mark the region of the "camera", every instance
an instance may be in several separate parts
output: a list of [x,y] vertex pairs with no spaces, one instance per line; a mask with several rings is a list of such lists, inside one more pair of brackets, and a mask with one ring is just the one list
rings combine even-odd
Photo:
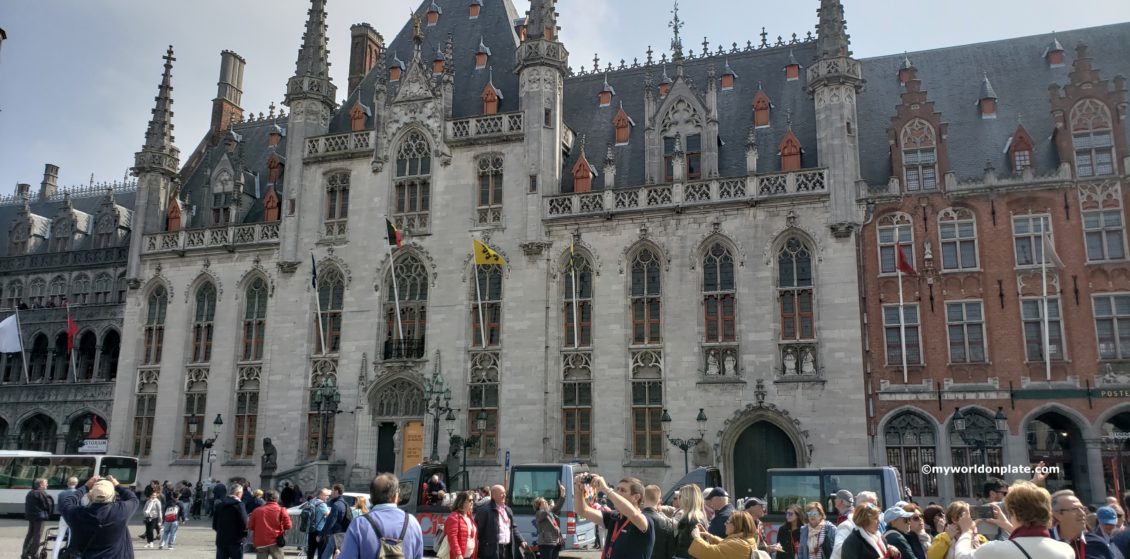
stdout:
[[976,505],[971,507],[971,517],[975,520],[990,520],[994,518],[993,509],[990,505]]
[[594,477],[592,474],[587,473],[582,475],[581,480],[584,484],[589,484],[593,481]]

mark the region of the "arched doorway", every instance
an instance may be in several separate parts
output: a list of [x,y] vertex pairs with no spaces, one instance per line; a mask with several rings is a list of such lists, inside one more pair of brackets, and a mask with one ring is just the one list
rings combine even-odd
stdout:
[[768,492],[767,470],[771,468],[797,468],[799,463],[796,448],[792,439],[785,431],[770,421],[761,420],[752,422],[742,430],[735,443],[732,454],[733,488],[733,499],[738,499],[753,496],[765,498]]
[[74,416],[70,422],[66,437],[66,448],[65,453],[70,454],[105,452],[99,445],[104,443],[89,443],[85,441],[105,441],[107,437],[107,424],[103,418],[94,413],[81,413]]
[[392,380],[372,391],[370,395],[370,405],[377,438],[376,473],[388,472],[395,473],[418,464],[423,457],[424,423],[424,397],[422,388],[414,382],[403,378]]
[[1123,495],[1130,490],[1130,411],[1125,411],[1114,415],[1103,423],[1101,427],[1102,456],[1106,495]]
[[20,430],[18,448],[22,450],[42,451],[55,452],[55,439],[57,426],[54,420],[43,414],[36,414],[23,422]]
[[1086,471],[1087,459],[1085,446],[1081,430],[1073,420],[1061,413],[1054,411],[1047,411],[1030,420],[1026,428],[1026,433],[1029,461],[1033,464],[1043,461],[1047,467],[1057,467],[1059,472],[1050,474],[1046,482],[1047,489],[1052,493],[1061,489],[1073,489],[1083,503],[1091,502],[1092,498]]
[[99,359],[99,367],[98,378],[101,380],[115,380],[120,348],[120,334],[115,330],[109,330],[103,337],[101,348],[101,355]]

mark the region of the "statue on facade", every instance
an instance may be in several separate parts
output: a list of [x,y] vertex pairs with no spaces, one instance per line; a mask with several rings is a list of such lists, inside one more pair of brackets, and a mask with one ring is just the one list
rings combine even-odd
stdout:
[[272,472],[277,469],[277,450],[268,436],[263,439],[263,452],[261,460],[261,471],[266,472]]
[[719,365],[717,357],[715,352],[709,352],[707,359],[707,363],[706,374],[710,376],[719,375]]

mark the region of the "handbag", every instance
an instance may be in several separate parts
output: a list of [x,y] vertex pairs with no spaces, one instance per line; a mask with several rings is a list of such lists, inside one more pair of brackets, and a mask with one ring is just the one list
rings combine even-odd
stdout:
[[[275,542],[276,546],[280,549],[284,549],[286,542],[286,532],[285,530],[277,536],[276,535]],[[284,515],[286,514],[285,510],[280,508],[280,514],[279,518],[280,522],[280,527],[283,523]]]
[[435,548],[435,555],[437,559],[450,559],[450,551],[449,542],[445,532],[441,528],[436,536],[436,540],[433,547]]

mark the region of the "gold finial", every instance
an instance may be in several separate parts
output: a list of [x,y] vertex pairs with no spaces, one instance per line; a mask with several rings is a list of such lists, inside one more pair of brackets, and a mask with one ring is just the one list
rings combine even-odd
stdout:
[[412,13],[413,23],[413,37],[417,42],[421,42],[423,38],[423,34],[422,29],[420,15],[414,12]]

